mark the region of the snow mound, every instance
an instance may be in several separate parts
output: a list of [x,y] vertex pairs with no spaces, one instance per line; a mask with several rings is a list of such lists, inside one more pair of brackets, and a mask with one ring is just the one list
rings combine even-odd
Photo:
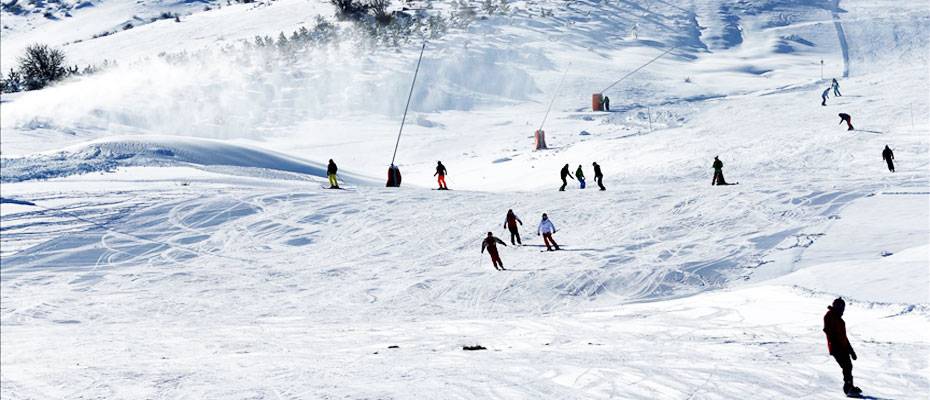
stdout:
[[[68,147],[60,151],[0,160],[1,169],[0,182],[17,182],[38,179],[47,179],[94,172],[112,171],[119,167],[136,166],[174,166],[183,165],[216,169],[233,174],[260,175],[298,179],[326,176],[326,165],[300,159],[260,148],[206,139],[146,135],[142,136],[117,136]],[[356,184],[367,180],[350,173],[340,173],[345,181]]]

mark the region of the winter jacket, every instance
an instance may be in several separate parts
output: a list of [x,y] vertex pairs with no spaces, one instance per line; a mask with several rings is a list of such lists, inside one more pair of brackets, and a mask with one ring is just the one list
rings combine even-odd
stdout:
[[718,170],[722,170],[723,164],[719,159],[715,158],[715,160],[712,165],[713,169]]
[[893,160],[894,158],[893,152],[890,148],[886,147],[882,152],[882,156],[884,160]]
[[486,248],[487,248],[490,254],[496,254],[497,252],[496,244],[499,243],[505,246],[507,245],[504,242],[498,238],[494,237],[486,237],[482,243],[482,248],[481,252],[483,253]]
[[555,233],[556,229],[550,219],[543,219],[540,223],[538,228],[538,232],[539,234],[550,233]]
[[336,174],[338,169],[335,163],[334,162],[330,162],[328,165],[327,170],[327,175],[332,175]]
[[854,353],[846,334],[845,323],[841,316],[837,315],[835,311],[831,308],[824,316],[824,326],[823,330],[826,335],[829,354],[850,354]]
[[438,164],[436,168],[436,174],[435,172],[434,176],[440,175],[438,176],[445,176],[447,173],[445,166],[440,163],[441,164]]
[[822,94],[822,98],[827,99],[825,98],[829,98],[829,93],[832,88],[828,88],[824,90]]
[[580,180],[583,179],[584,179],[584,174],[582,168],[579,166],[575,173],[576,178]]
[[522,221],[514,214],[516,213],[508,213],[507,217],[506,215],[504,226],[512,230],[517,228],[518,221],[520,225],[522,225]]
[[603,177],[603,175],[601,171],[600,165],[595,163],[594,166],[594,170],[595,178],[599,178]]
[[560,171],[561,177],[563,180],[567,177],[571,177],[571,175],[568,166],[564,166]]

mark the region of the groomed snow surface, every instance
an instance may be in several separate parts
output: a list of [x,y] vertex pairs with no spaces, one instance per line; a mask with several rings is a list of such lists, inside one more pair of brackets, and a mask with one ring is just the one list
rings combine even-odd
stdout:
[[[773,0],[738,2],[703,0],[677,5],[658,2],[512,2],[512,15],[489,17],[429,45],[398,157],[405,185],[398,189],[382,187],[418,46],[371,53],[347,45],[313,51],[294,66],[231,68],[222,54],[178,65],[150,57],[172,49],[211,49],[241,38],[292,31],[319,15],[333,18],[328,3],[285,1],[233,5],[208,11],[184,4],[106,1],[78,9],[61,21],[4,13],[3,59],[33,39],[63,45],[69,56],[82,62],[127,57],[118,68],[39,91],[2,96],[0,200],[0,396],[5,399],[65,398],[360,399],[483,398],[524,399],[843,399],[840,369],[827,353],[821,318],[835,296],[847,299],[846,326],[859,358],[853,372],[865,394],[874,399],[928,399],[930,368],[930,115],[927,53],[930,12],[925,5],[888,1],[811,4]],[[500,249],[507,272],[494,271],[479,244],[489,230],[510,244],[502,225],[508,208],[521,217],[524,245]],[[609,92],[615,113],[589,112],[590,95],[673,45],[678,49]],[[84,37],[140,14],[186,9],[182,22],[158,21],[100,38]],[[533,152],[531,136],[567,68],[568,72],[545,128],[551,150]],[[563,251],[546,253],[534,229],[543,211],[553,219]],[[589,189],[558,192],[558,169],[584,167]],[[843,94],[820,107],[820,60],[825,60],[825,78],[839,77]],[[344,190],[324,190],[327,159],[335,158]],[[712,188],[710,163],[719,154],[731,186]],[[448,166],[450,191],[432,191],[436,159]],[[888,172],[880,154],[886,144],[895,150],[897,173]],[[595,190],[592,161],[604,167],[606,192]],[[853,114],[854,132],[837,125],[839,112]]]

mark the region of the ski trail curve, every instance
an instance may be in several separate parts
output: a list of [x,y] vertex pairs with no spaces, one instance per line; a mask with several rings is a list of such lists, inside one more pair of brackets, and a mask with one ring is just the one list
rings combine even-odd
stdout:
[[844,29],[839,16],[839,6],[840,0],[834,0],[831,12],[834,25],[837,32],[840,46],[842,51],[843,61],[843,78],[849,78],[849,50]]

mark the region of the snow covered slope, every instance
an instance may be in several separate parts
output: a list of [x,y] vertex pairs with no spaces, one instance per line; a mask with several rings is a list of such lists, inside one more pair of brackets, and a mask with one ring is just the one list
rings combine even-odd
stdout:
[[[63,46],[81,64],[120,57],[119,67],[39,91],[3,96],[0,111],[2,178],[0,273],[1,384],[4,398],[434,398],[630,398],[635,399],[840,398],[839,366],[826,354],[821,317],[834,297],[846,297],[848,331],[860,357],[854,367],[858,385],[877,398],[920,398],[930,391],[930,270],[930,106],[926,51],[930,9],[906,2],[687,1],[518,1],[509,14],[492,16],[429,43],[397,159],[405,178],[402,189],[382,188],[419,44],[382,52],[348,42],[309,51],[287,63],[269,53],[229,53],[230,42],[304,27],[320,15],[332,19],[329,3],[284,0],[186,13],[180,24],[168,19]],[[102,28],[115,22],[88,12],[63,20],[13,26],[2,38],[4,66],[10,49],[35,40],[66,44],[84,34],[65,27],[80,21]],[[507,272],[494,272],[479,245],[488,231],[507,240],[502,225],[507,208],[521,216],[524,246],[500,249]],[[615,112],[589,112],[591,95],[673,46],[673,52],[606,92]],[[534,230],[541,212],[552,216],[563,252],[546,253]],[[558,169],[582,165],[590,187],[559,192]],[[335,158],[349,191],[321,190],[322,164]],[[532,137],[552,96],[557,97],[545,128],[551,150],[531,152]],[[820,105],[822,59],[826,78],[838,77],[844,95]],[[450,191],[430,191],[437,159],[448,167]],[[734,186],[712,187],[710,164],[716,154]],[[604,167],[606,192],[591,190],[594,160]],[[897,173],[888,172],[880,156],[886,144],[895,150]],[[199,55],[179,64],[157,54],[175,49]],[[103,9],[162,10],[110,0]],[[840,111],[853,115],[854,132],[837,125]],[[478,344],[488,350],[464,352],[462,346]]]

